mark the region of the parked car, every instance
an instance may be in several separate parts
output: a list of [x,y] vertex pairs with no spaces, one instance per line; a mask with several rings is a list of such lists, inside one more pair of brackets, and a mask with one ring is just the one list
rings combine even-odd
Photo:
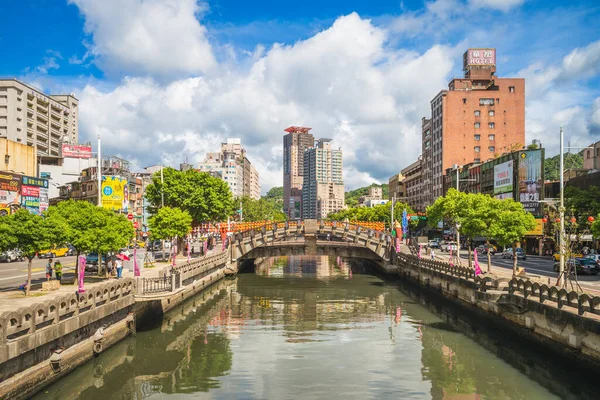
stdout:
[[[97,252],[91,252],[86,255],[86,266],[85,270],[88,271],[96,271],[98,267],[98,261],[99,257]],[[102,264],[106,266],[107,259],[107,255],[103,253],[102,258]]]
[[488,252],[492,255],[495,255],[497,251],[497,249],[494,245],[488,244],[483,244],[485,245],[481,245],[476,248],[476,251],[481,254],[487,254]]
[[584,257],[585,258],[594,260],[600,267],[600,255],[596,254],[592,254]]
[[441,251],[449,252],[451,249],[453,252],[457,251],[458,247],[457,243],[449,241],[442,246],[441,247]]
[[[571,255],[572,258],[582,258],[584,257],[582,253],[578,252],[573,252]],[[555,253],[553,256],[554,260],[556,261],[560,261],[560,253]]]
[[428,243],[428,247],[430,248],[439,249],[440,247],[440,245],[438,241],[436,240],[430,240]]
[[43,250],[38,253],[38,257],[41,258],[50,258],[63,257],[68,255],[69,249],[67,246],[63,245],[57,245],[52,247],[52,248],[47,250]]
[[0,254],[0,262],[5,262],[24,261],[25,259],[20,250],[16,249],[12,249],[14,250],[9,250],[4,252]]
[[448,241],[441,241],[440,244],[440,250],[442,251],[446,251],[448,243],[450,242]]
[[[588,258],[576,258],[568,260],[568,261],[565,267],[570,270],[571,274],[574,270],[578,274],[597,275],[600,271],[600,265],[597,264],[595,260]],[[558,272],[561,264],[557,261],[554,265],[554,271]],[[574,265],[575,269],[572,269]]]
[[[511,248],[506,248],[502,254],[503,259],[507,258],[514,259],[513,249]],[[517,259],[519,259],[526,260],[526,256],[525,251],[521,248],[516,248],[515,251],[516,251]]]

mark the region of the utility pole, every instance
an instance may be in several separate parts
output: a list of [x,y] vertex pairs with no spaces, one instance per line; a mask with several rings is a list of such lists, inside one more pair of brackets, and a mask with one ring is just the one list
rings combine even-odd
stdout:
[[98,141],[97,143],[98,147],[98,151],[97,156],[98,157],[97,164],[97,176],[98,196],[97,205],[102,208],[102,169],[101,146],[101,141],[100,134],[98,134],[97,139],[98,137]]
[[559,208],[560,230],[559,247],[560,245],[559,256],[559,273],[558,286],[561,287],[564,285],[565,252],[565,232],[564,213],[565,211],[564,204],[564,138],[563,128],[561,125],[560,130],[560,163],[559,167],[560,171],[560,203]]
[[390,232],[394,229],[394,209],[396,198],[395,194],[394,196],[393,194],[392,200],[391,215]]
[[[460,263],[460,251],[461,247],[460,242],[460,234],[458,224],[456,226],[456,233],[457,249],[456,254],[458,263],[459,261]],[[459,171],[460,167],[456,164],[456,188],[457,192],[460,192],[460,183],[459,185],[460,180]]]

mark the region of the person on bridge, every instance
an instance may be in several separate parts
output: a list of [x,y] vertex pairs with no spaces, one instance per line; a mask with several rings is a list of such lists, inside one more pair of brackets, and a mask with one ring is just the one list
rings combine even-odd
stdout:
[[52,262],[52,258],[50,258],[47,263],[46,266],[46,275],[47,281],[51,280],[52,278],[52,273],[53,269]]
[[432,248],[430,253],[432,261],[433,260],[435,260],[435,252],[433,248]]
[[117,258],[116,263],[117,280],[118,279],[120,279],[122,277],[123,265],[121,260]]
[[59,282],[60,284],[62,277],[62,265],[60,261],[58,260],[56,260],[54,264],[54,267],[56,278]]

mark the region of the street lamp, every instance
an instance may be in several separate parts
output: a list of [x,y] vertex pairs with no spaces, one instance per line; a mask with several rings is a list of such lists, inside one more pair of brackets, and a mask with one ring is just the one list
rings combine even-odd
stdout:
[[[561,125],[560,130],[560,163],[559,167],[560,171],[560,203],[558,211],[559,211],[560,227],[560,233],[559,268],[558,286],[563,287],[565,282],[563,275],[565,264],[565,232],[564,213],[565,211],[564,202],[564,138],[563,128]],[[589,146],[587,147],[565,147],[569,150],[574,149],[580,149],[578,150],[594,148]]]

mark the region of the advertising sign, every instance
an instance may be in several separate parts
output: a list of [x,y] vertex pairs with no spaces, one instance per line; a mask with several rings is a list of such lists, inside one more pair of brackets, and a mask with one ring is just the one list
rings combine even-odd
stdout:
[[48,188],[48,180],[46,179],[34,177],[24,176],[22,176],[22,185],[32,186],[36,186],[46,188]]
[[76,145],[65,143],[62,146],[62,156],[70,158],[92,158],[92,150],[91,146],[87,145]]
[[525,236],[542,236],[543,234],[543,222],[541,218],[539,218],[534,221],[536,221],[536,225],[533,230],[526,233],[525,232]]
[[22,176],[6,172],[0,172],[0,216],[7,215],[19,208],[21,201],[20,197],[21,177]]
[[467,65],[482,65],[491,66],[496,64],[496,49],[490,48],[480,49],[482,48],[474,48],[472,49],[468,49],[467,54]]
[[494,195],[494,198],[499,199],[513,199],[513,193],[511,192],[509,193],[505,193]]
[[43,188],[39,188],[39,210],[40,214],[47,210],[49,206],[49,189]]
[[513,160],[494,166],[494,194],[508,193],[512,193],[513,189]]
[[40,195],[40,187],[32,186],[27,186],[23,185],[21,190],[21,194],[24,196],[28,196],[39,197]]
[[519,154],[519,165],[518,169],[519,189],[519,200],[523,205],[525,210],[537,216],[541,216],[541,207],[542,175],[542,150],[531,150],[529,151],[524,151]]
[[125,197],[124,192],[127,185],[127,179],[116,176],[102,176],[102,203],[103,207],[112,210],[122,210]]

